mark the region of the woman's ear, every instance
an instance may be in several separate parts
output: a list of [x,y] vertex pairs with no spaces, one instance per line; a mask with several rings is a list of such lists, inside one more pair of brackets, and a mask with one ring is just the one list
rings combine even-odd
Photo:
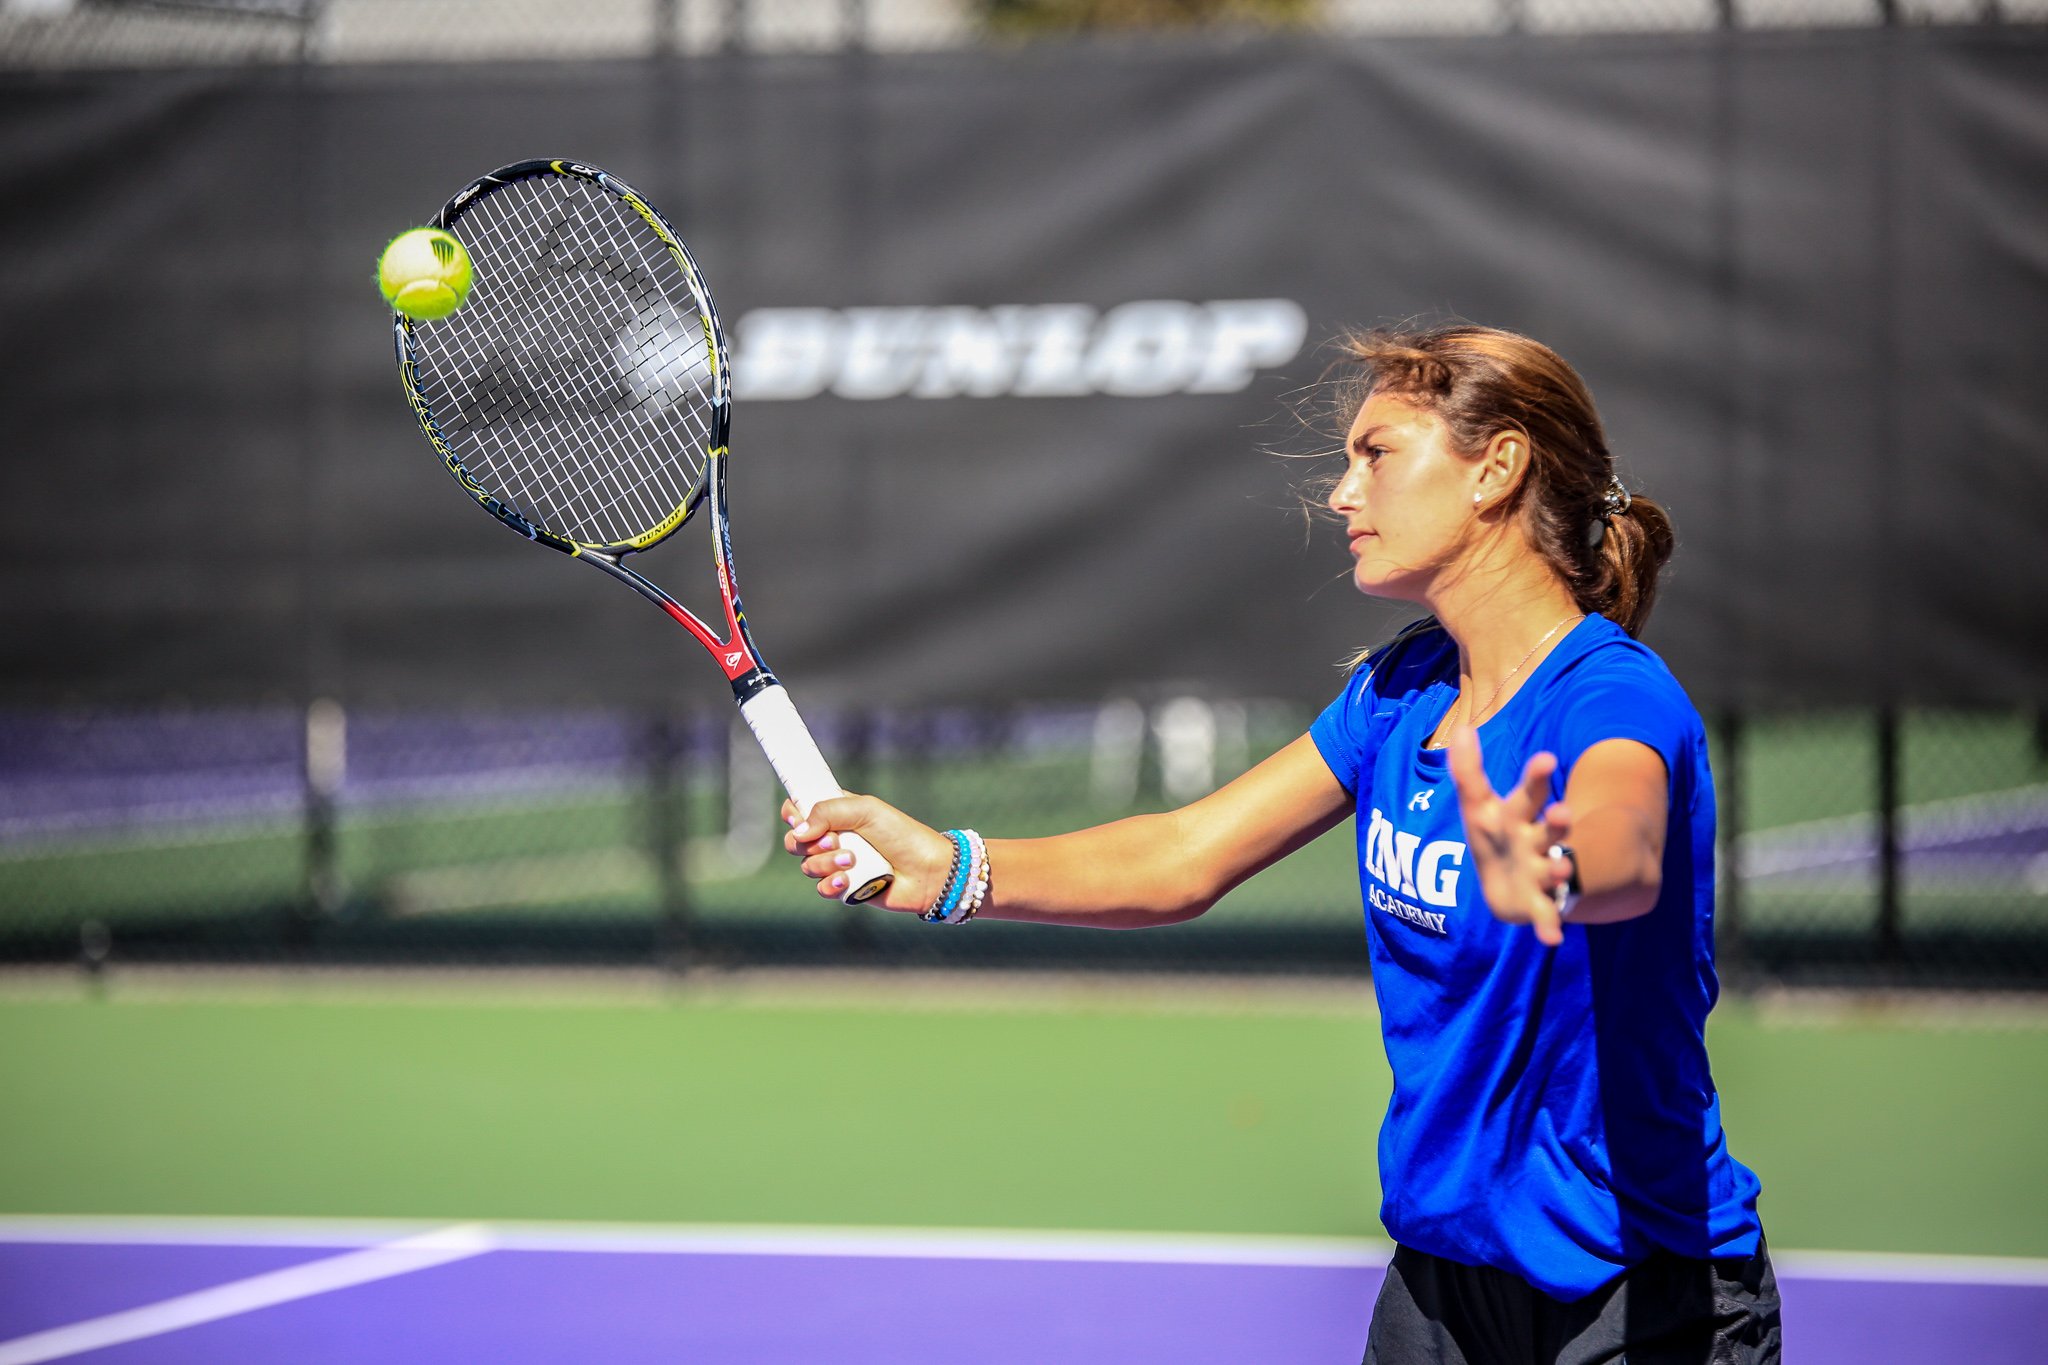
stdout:
[[1475,488],[1475,501],[1481,508],[1490,508],[1508,499],[1519,486],[1526,474],[1529,462],[1529,439],[1519,431],[1499,432],[1489,440],[1480,457]]

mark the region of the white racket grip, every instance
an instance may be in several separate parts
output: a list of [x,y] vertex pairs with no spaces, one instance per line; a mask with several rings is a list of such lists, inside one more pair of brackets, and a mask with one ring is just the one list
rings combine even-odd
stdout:
[[[741,712],[789,796],[804,816],[816,803],[844,794],[783,686],[774,684],[741,703]],[[856,905],[885,891],[895,877],[890,863],[860,835],[844,831],[838,837],[840,849],[854,856],[854,864],[845,871],[848,889],[841,902]]]

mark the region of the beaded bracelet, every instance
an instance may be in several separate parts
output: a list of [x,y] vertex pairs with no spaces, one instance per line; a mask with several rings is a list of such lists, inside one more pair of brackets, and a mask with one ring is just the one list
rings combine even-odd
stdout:
[[990,883],[988,859],[985,841],[976,831],[955,829],[944,832],[954,845],[954,856],[948,876],[937,898],[919,917],[927,923],[960,924],[972,918],[986,899]]
[[990,884],[990,865],[985,841],[977,832],[970,829],[962,831],[969,843],[970,849],[969,885],[963,897],[959,923],[974,917],[987,897]]
[[971,855],[971,848],[962,831],[949,829],[944,835],[954,844],[954,854],[949,873],[937,898],[920,916],[927,923],[951,923],[966,887],[966,867]]

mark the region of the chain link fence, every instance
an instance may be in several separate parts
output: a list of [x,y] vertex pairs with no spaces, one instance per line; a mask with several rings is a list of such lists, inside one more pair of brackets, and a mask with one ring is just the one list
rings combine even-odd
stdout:
[[2048,978],[2048,725],[2041,714],[1930,710],[1736,717],[1723,722],[1718,762],[1723,771],[1723,936],[1740,966],[1753,966],[1769,977],[1837,978],[1880,973],[1962,980],[1975,975],[2019,981]]
[[[1200,921],[1133,935],[980,923],[958,932],[820,901],[779,849],[778,786],[738,720],[721,712],[350,713],[323,702],[306,711],[100,714],[18,713],[0,726],[0,959],[106,961],[661,962],[678,968],[773,963],[1135,966],[1139,968],[1361,972],[1366,965],[1349,825],[1246,884]],[[1722,822],[1722,951],[1732,973],[1766,981],[2041,982],[2048,979],[2048,727],[2039,716],[2005,712],[1912,711],[1744,716],[1715,725]],[[849,786],[875,790],[929,820],[1015,837],[1049,833],[1192,800],[1297,736],[1312,717],[1297,705],[1184,697],[1083,706],[820,715],[819,736]]]
[[2048,0],[0,0],[0,67],[57,68],[312,62],[336,63],[601,60],[744,52],[907,52],[1021,44],[1090,34],[1107,36],[1203,34],[1222,39],[1296,35],[1370,36],[1529,33],[1572,34],[1973,24],[2038,23],[2048,18]]

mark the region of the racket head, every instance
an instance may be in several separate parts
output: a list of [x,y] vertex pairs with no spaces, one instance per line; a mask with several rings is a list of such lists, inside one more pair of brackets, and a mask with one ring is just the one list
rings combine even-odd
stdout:
[[726,342],[710,292],[680,236],[637,192],[599,168],[566,159],[536,159],[505,166],[472,182],[444,205],[432,224],[454,234],[470,253],[476,276],[466,303],[443,319],[427,322],[394,315],[394,336],[402,382],[421,427],[451,473],[485,509],[524,535],[575,555],[589,550],[614,557],[656,545],[690,518],[721,479],[731,416]]

